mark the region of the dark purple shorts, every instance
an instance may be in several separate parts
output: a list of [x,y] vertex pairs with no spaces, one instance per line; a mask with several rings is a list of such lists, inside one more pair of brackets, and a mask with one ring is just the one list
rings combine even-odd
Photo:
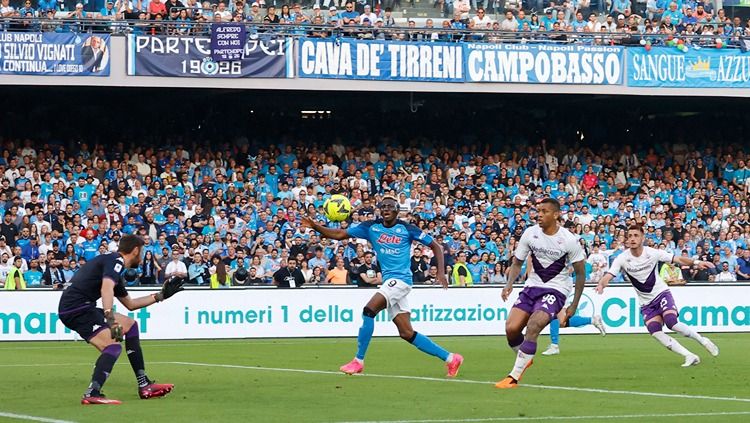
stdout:
[[666,290],[660,294],[647,304],[641,307],[641,313],[645,322],[647,322],[655,317],[663,315],[667,311],[672,310],[676,312],[679,317],[678,309],[675,304],[674,300],[670,291]]
[[538,310],[546,312],[552,319],[561,311],[565,304],[566,300],[566,296],[555,290],[550,288],[536,287],[526,287],[521,292],[513,307],[518,308],[530,314],[532,314]]

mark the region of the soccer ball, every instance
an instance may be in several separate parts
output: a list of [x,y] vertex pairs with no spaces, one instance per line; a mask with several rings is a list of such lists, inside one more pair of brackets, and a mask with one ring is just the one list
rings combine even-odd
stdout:
[[346,220],[349,216],[351,212],[351,204],[348,198],[340,194],[336,194],[331,196],[328,200],[326,200],[323,206],[326,217],[331,221],[336,222],[340,222]]

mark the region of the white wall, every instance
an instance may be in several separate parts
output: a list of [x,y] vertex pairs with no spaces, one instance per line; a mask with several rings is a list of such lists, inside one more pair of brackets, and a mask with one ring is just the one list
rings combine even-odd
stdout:
[[[188,290],[163,303],[132,313],[139,323],[143,339],[228,338],[356,336],[362,308],[375,291],[367,289],[312,289],[295,290],[251,289],[209,291],[203,290]],[[416,288],[409,296],[415,329],[430,335],[499,335],[504,333],[505,318],[520,288],[516,288],[512,298],[505,304],[500,298],[500,288]],[[750,332],[750,286],[729,286],[678,287],[672,289],[682,320],[703,332]],[[57,307],[61,293],[57,291],[0,292],[0,341],[21,340],[69,340],[74,338],[58,320]],[[580,307],[580,315],[602,314],[610,333],[645,333],[633,288],[623,286],[608,288],[603,296],[595,294],[592,288],[586,288]],[[375,336],[397,336],[395,328],[382,313],[377,320]],[[595,328],[564,329],[563,333],[595,333]],[[147,295],[148,291],[132,291],[131,296]]]

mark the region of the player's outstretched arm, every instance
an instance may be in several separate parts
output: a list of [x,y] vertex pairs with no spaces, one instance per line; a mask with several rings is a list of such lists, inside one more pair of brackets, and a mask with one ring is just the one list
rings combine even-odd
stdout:
[[698,268],[698,269],[702,269],[715,268],[715,265],[711,262],[679,256],[674,256],[672,261],[677,264],[687,266],[694,266]]
[[613,275],[609,273],[605,273],[600,279],[595,289],[595,290],[598,294],[602,294],[604,290],[608,285],[609,283],[614,277]]
[[585,285],[586,274],[585,269],[585,260],[581,260],[572,264],[576,274],[576,278],[574,296],[572,303],[566,308],[566,312],[564,317],[564,321],[560,321],[560,326],[566,327],[568,319],[575,314]]
[[301,226],[309,228],[319,233],[324,237],[337,240],[344,240],[350,238],[346,230],[334,228],[329,228],[319,224],[309,217],[306,216],[301,218]]
[[444,255],[442,247],[437,241],[433,240],[430,247],[436,259],[437,269],[437,279],[442,286],[446,289],[448,288],[448,280],[445,273],[445,266]]
[[510,267],[508,276],[506,284],[501,294],[503,301],[507,301],[508,298],[513,289],[513,284],[519,276],[521,272],[522,265],[522,261],[517,259],[514,255],[512,263]]
[[132,298],[128,295],[117,299],[129,310],[136,310],[165,300],[177,293],[185,289],[183,286],[187,279],[182,277],[171,277],[165,281],[160,292],[137,298]]

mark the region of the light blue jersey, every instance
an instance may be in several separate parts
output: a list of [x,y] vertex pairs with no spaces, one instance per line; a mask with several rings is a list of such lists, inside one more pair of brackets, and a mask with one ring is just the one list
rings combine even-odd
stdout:
[[377,259],[382,271],[384,281],[391,279],[398,279],[410,285],[414,284],[411,269],[411,245],[413,240],[429,246],[433,241],[432,237],[413,225],[397,220],[395,225],[391,227],[385,227],[381,218],[377,220],[364,222],[347,230],[347,234],[351,237],[365,239],[372,244],[377,255]]

